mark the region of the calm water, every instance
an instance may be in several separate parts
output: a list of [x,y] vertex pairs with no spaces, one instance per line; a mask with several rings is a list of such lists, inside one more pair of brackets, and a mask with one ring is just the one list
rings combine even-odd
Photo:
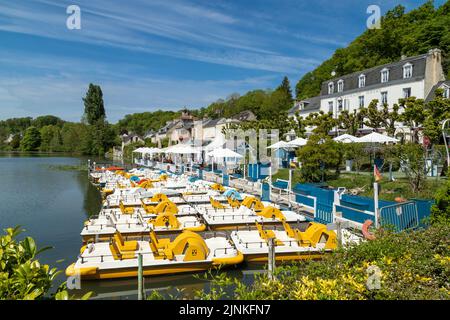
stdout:
[[[81,246],[80,232],[84,221],[91,215],[99,212],[101,205],[101,198],[98,190],[89,183],[86,172],[61,170],[54,168],[60,166],[85,164],[87,160],[82,158],[64,157],[0,155],[0,229],[19,225],[26,229],[26,235],[34,238],[39,247],[52,245],[53,249],[43,252],[39,257],[40,261],[62,270],[75,261]],[[132,279],[101,281],[86,281],[81,284],[82,289],[72,292],[77,295],[89,291],[95,292],[94,297],[99,298],[120,299],[135,298],[137,294],[137,279]],[[182,290],[185,295],[192,296],[194,291],[208,288],[208,282],[199,279],[190,274],[146,278],[145,287],[147,291],[154,289],[160,290],[164,294],[176,294],[177,289]],[[237,270],[229,271],[232,276],[238,277],[247,282],[252,281],[254,272],[259,272],[260,266],[241,271]],[[66,280],[63,273],[57,279],[57,285]]]

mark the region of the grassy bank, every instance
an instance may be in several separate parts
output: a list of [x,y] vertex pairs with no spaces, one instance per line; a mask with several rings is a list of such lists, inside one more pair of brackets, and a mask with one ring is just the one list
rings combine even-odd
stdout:
[[[400,173],[394,173],[395,181],[389,181],[387,174],[383,174],[383,178],[380,184],[381,188],[380,195],[380,199],[387,200],[393,200],[397,197],[402,197],[407,199],[412,198],[432,199],[439,188],[445,183],[445,179],[428,178],[423,189],[417,193],[413,193],[407,179]],[[371,197],[373,196],[372,181],[371,175],[367,173],[341,173],[339,177],[326,181],[325,183],[333,187],[344,187],[350,190],[358,191],[358,195]],[[287,169],[281,169],[273,176],[273,180],[280,179],[288,180],[289,174]],[[293,179],[293,185],[300,182],[300,177],[299,170],[294,170]]]
[[74,171],[87,172],[87,165],[85,164],[81,164],[79,165],[49,165],[48,167],[53,170],[68,171]]

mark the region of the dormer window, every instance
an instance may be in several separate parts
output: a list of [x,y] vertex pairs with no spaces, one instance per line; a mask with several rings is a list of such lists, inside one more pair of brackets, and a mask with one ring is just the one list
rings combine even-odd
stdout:
[[359,88],[361,88],[365,87],[365,83],[366,77],[364,74],[361,74],[359,77]]
[[381,82],[384,83],[388,82],[389,80],[389,69],[385,68],[382,70],[381,71]]
[[443,96],[444,98],[449,99],[450,97],[450,87],[444,87],[444,91]]
[[336,91],[340,92],[343,92],[344,88],[344,82],[343,80],[339,80],[338,83],[338,90]]
[[410,63],[408,63],[403,66],[403,78],[405,79],[412,78],[413,72],[413,65]]
[[299,110],[304,110],[305,106],[306,105],[302,102],[300,102],[299,105]]
[[334,84],[335,83],[331,82],[328,84],[328,94],[333,94],[334,92]]

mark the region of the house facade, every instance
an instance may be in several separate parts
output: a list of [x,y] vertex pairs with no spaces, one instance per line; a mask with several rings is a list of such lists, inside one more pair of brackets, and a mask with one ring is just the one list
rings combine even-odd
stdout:
[[124,147],[132,143],[136,143],[141,142],[139,143],[144,143],[144,139],[140,136],[136,134],[131,133],[129,134],[125,134],[121,135],[121,151],[123,154],[124,148]]
[[[445,89],[448,85],[442,67],[442,54],[440,49],[432,49],[428,53],[413,57],[404,57],[399,61],[364,70],[329,80],[322,83],[321,92],[319,96],[308,99],[297,101],[289,113],[290,117],[298,112],[303,118],[314,112],[322,111],[326,113],[331,112],[334,118],[338,118],[341,112],[345,110],[351,112],[367,106],[374,100],[378,100],[379,106],[386,104],[392,107],[401,98],[407,98],[413,96],[417,98],[426,100],[433,95],[436,88],[441,85]],[[399,109],[400,113],[404,110]]]

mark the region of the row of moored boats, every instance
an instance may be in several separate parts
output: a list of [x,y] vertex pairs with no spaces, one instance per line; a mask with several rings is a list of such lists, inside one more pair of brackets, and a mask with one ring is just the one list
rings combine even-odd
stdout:
[[[268,262],[269,243],[273,237],[275,245],[275,256],[277,261],[289,261],[305,259],[317,259],[337,246],[335,231],[328,231],[325,225],[313,222],[308,222],[304,216],[296,212],[280,208],[277,204],[263,201],[257,197],[185,174],[177,175],[147,168],[133,169],[127,172],[121,170],[102,168],[90,173],[91,181],[102,191],[103,205],[98,215],[90,217],[84,224],[81,234],[83,245],[77,260],[66,269],[67,276],[79,275],[83,279],[97,279],[131,277],[136,276],[138,271],[138,256],[142,255],[143,275],[155,275],[202,271],[217,267],[237,265],[245,261],[252,262]],[[344,239],[354,241],[348,233]]]

